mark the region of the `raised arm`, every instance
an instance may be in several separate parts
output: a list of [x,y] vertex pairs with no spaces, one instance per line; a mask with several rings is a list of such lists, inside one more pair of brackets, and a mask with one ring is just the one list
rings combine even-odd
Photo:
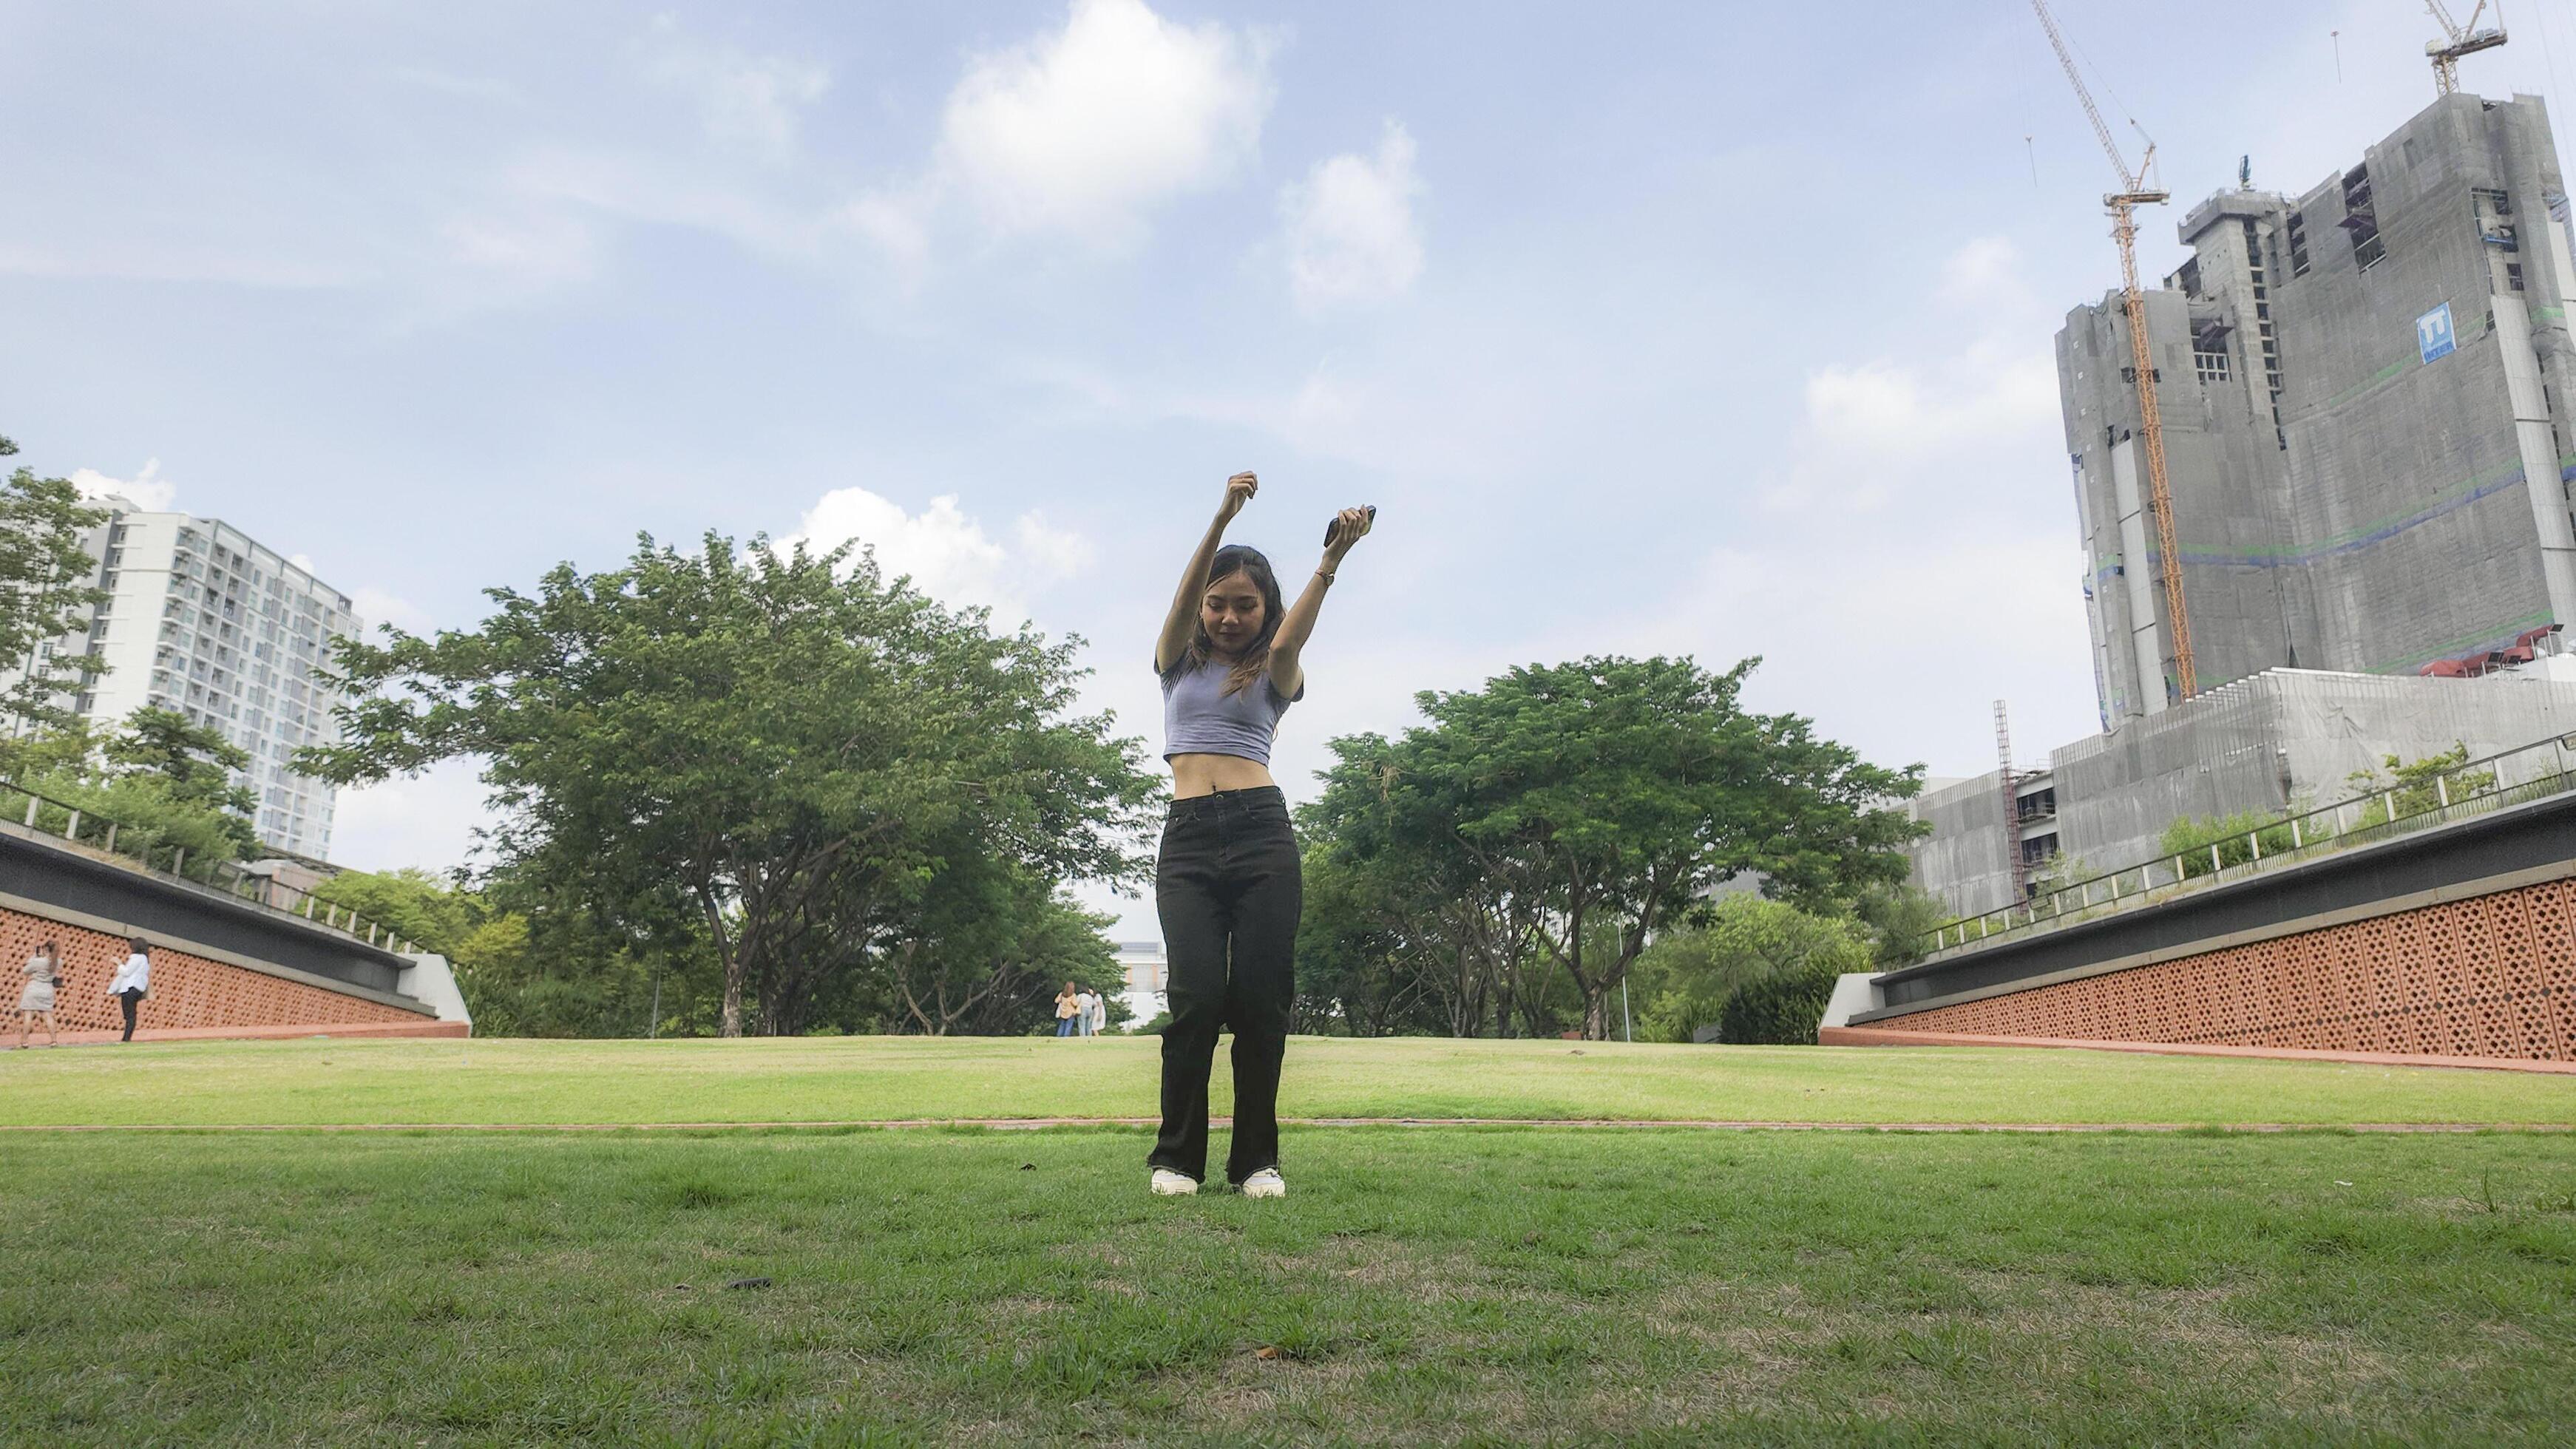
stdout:
[[1375,508],[1342,509],[1329,530],[1322,561],[1287,612],[1271,646],[1268,665],[1269,678],[1283,697],[1294,698],[1302,686],[1301,653],[1318,619],[1322,603],[1345,555],[1373,526]]
[[1208,572],[1222,543],[1225,528],[1257,490],[1257,477],[1249,471],[1228,478],[1224,499],[1186,568],[1157,641],[1155,663],[1158,673],[1168,673],[1185,655],[1195,637]]

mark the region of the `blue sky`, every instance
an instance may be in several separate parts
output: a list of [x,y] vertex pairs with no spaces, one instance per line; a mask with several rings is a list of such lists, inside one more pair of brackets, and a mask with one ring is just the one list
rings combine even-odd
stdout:
[[[2015,0],[1837,7],[1308,4],[1268,7],[1137,0],[978,4],[0,3],[0,423],[36,466],[234,522],[407,628],[472,624],[486,584],[526,585],[556,560],[611,566],[637,533],[860,537],[935,593],[1092,640],[1092,699],[1149,740],[1160,734],[1146,641],[1226,474],[1257,468],[1265,489],[1234,532],[1301,576],[1332,508],[1366,500],[1384,512],[1332,598],[1275,765],[1297,799],[1334,733],[1405,726],[1414,690],[1466,688],[1508,665],[1601,651],[1766,657],[1751,702],[1806,713],[1877,761],[1960,775],[1992,767],[1990,700],[2008,697],[2025,759],[2097,727],[2050,344],[2064,312],[2117,280],[2098,200],[2109,175],[2028,8]],[[2258,185],[2303,189],[2431,100],[2426,17],[2407,4],[2064,3],[2057,8],[2125,145],[2137,115],[2183,205],[2227,184],[2250,152]],[[458,862],[481,803],[469,770],[343,795],[335,856],[366,867]],[[2467,89],[2559,96],[2554,50],[2576,54],[2576,7],[2523,0],[2509,46],[2464,63]],[[2148,214],[2143,267],[2169,269],[2180,206]],[[1149,903],[1124,903],[1121,936],[1153,936]]]

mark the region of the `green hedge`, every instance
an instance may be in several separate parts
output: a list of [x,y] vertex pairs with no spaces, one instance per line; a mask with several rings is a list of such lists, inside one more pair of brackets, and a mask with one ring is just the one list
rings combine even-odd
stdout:
[[1840,972],[1831,965],[1779,973],[1738,988],[1727,1000],[1721,1019],[1720,1041],[1729,1044],[1815,1045],[1821,1020]]

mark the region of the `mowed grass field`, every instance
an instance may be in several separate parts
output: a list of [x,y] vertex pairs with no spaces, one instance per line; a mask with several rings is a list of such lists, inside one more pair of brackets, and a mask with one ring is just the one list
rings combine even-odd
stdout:
[[[836,1038],[665,1041],[385,1040],[160,1043],[0,1052],[0,1125],[149,1125],[845,1122],[961,1118],[1150,1117],[1156,1112],[1159,1038],[1090,1039]],[[1290,1116],[1855,1122],[2290,1124],[2411,1123],[2576,1124],[2576,1076],[2055,1050],[1734,1048],[1522,1041],[1296,1039],[1281,1084],[1282,1113]],[[1214,1082],[1216,1112],[1228,1111],[1231,1083],[1221,1047]]]
[[[1288,1106],[1307,1116],[1605,1116],[1854,1121],[2308,1121],[2296,1132],[1991,1134],[1669,1129],[1300,1127],[1287,1134],[1288,1200],[1147,1197],[1139,1128],[0,1132],[0,1444],[843,1444],[933,1442],[2563,1443],[2576,1416],[2576,1135],[2557,1132],[2350,1133],[2333,1122],[2567,1123],[2571,1083],[2552,1077],[2059,1053],[1687,1049],[1298,1041]],[[1152,1090],[1150,1042],[200,1043],[0,1054],[0,1120],[69,1122],[674,1121],[1143,1114]]]

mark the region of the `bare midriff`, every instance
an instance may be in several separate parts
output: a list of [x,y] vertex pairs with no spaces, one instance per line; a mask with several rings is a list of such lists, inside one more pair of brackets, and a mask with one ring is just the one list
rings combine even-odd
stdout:
[[1171,756],[1168,761],[1174,775],[1174,797],[1180,799],[1194,798],[1222,792],[1275,786],[1275,782],[1263,764],[1237,756],[1201,753],[1185,753]]

